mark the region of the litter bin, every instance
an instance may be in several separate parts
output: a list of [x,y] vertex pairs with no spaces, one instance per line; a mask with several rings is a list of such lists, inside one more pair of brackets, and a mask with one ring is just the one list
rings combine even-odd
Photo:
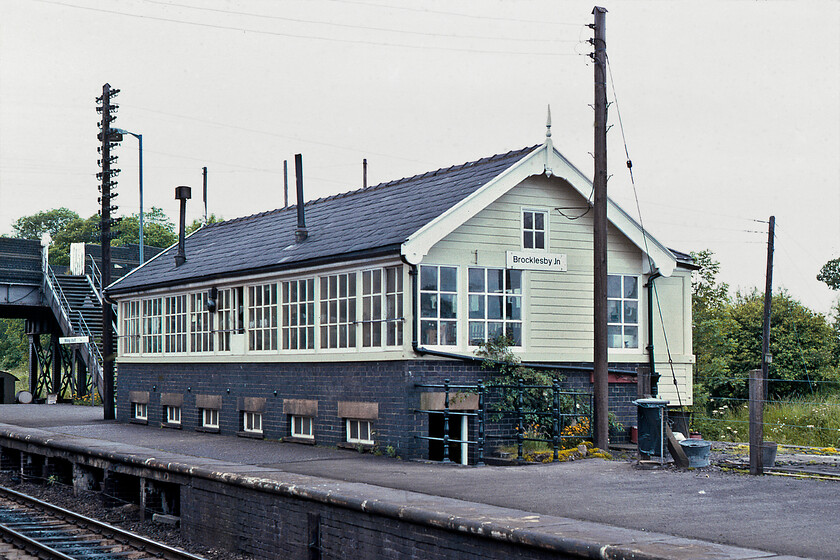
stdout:
[[4,371],[0,371],[0,404],[15,404],[15,385],[17,378],[9,372]]
[[669,401],[655,398],[646,398],[632,401],[637,407],[638,429],[638,450],[650,456],[664,457],[666,447],[664,440],[664,430],[666,410]]

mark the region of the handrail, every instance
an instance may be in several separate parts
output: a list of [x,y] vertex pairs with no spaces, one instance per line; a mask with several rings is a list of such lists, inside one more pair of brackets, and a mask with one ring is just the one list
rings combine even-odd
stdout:
[[[53,271],[48,263],[43,261],[45,294],[55,299],[63,317],[73,334],[77,334],[70,316],[70,310],[72,309]],[[94,377],[92,380],[94,385],[97,385],[101,374],[102,355],[95,343],[91,332],[83,316],[79,310],[76,310],[80,319],[79,326],[83,335],[88,337],[88,341],[85,345],[92,362],[93,368],[89,367]]]
[[89,268],[90,270],[90,275],[93,280],[93,284],[94,290],[99,298],[100,302],[102,302],[102,293],[103,289],[102,282],[102,275],[96,262],[92,255],[88,255],[90,262]]

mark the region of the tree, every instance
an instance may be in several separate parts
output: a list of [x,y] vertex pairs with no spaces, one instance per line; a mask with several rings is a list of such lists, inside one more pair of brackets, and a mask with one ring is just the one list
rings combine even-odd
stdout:
[[11,369],[25,363],[28,358],[28,341],[24,331],[24,319],[0,319],[0,368],[6,368]]
[[[177,235],[175,231],[175,225],[160,207],[152,207],[150,211],[144,213],[144,245],[163,248],[169,247],[177,241]],[[114,241],[114,245],[139,244],[139,214],[135,213],[130,216],[124,217],[116,227],[119,233]]]
[[833,290],[840,290],[840,256],[825,263],[817,276],[817,279],[825,283]]
[[[195,219],[192,223],[186,226],[185,231],[187,235],[188,235],[202,227],[204,225],[203,220]],[[224,217],[218,217],[214,214],[212,214],[208,217],[207,224],[211,224],[218,223],[224,221]]]
[[730,312],[729,285],[717,281],[720,265],[711,251],[705,250],[698,253],[691,253],[695,262],[700,268],[694,275],[692,282],[693,340],[695,359],[695,377],[694,390],[695,402],[699,405],[705,405],[708,399],[710,388],[719,386],[724,379],[731,377],[728,357],[731,343],[728,335],[735,328]]
[[40,239],[43,233],[48,232],[53,238],[68,225],[71,221],[79,219],[79,215],[75,212],[63,207],[56,209],[42,211],[30,216],[25,216],[20,218],[14,222],[13,227],[15,233],[15,237],[26,239]]
[[95,214],[87,219],[76,218],[70,221],[59,231],[53,237],[53,242],[50,247],[49,254],[50,265],[69,265],[70,259],[70,245],[73,243],[97,243],[100,220],[99,215]]

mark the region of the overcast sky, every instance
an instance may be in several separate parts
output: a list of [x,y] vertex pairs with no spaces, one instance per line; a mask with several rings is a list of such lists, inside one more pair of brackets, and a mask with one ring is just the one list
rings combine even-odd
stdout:
[[[283,160],[289,160],[291,183],[294,153],[303,153],[307,200],[361,187],[362,158],[368,158],[370,185],[544,142],[546,105],[552,105],[554,145],[591,178],[593,69],[588,58],[592,3],[573,1],[273,0],[0,0],[0,233],[11,233],[15,218],[63,205],[86,217],[97,212],[97,115],[94,102],[106,82],[120,89],[118,126],[144,135],[145,207],[159,206],[176,220],[175,185],[194,186],[188,219],[200,217],[201,167],[209,167],[209,211],[228,219],[283,206]],[[620,109],[644,226],[667,245],[685,252],[713,249],[722,265],[722,279],[743,289],[764,285],[767,218],[774,213],[777,223],[775,283],[815,310],[827,313],[836,295],[814,279],[822,264],[840,253],[840,3],[833,1],[632,2],[605,2],[607,45],[612,75],[609,143],[610,195],[638,219],[618,118]],[[119,148],[119,214],[138,212],[137,141],[129,136]]]

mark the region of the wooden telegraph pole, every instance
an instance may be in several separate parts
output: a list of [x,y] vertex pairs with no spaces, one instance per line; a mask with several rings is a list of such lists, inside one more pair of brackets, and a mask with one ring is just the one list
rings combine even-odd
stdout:
[[765,401],[768,400],[768,392],[769,366],[771,362],[770,345],[771,315],[772,289],[775,217],[771,215],[769,219],[767,257],[766,268],[766,282],[764,300],[762,349],[761,366],[763,381],[763,397]]
[[594,52],[592,56],[594,60],[594,221],[594,357],[595,445],[602,449],[608,449],[608,362],[607,339],[607,152],[606,129],[607,116],[605,19],[606,9],[596,6],[593,11],[594,17]]

